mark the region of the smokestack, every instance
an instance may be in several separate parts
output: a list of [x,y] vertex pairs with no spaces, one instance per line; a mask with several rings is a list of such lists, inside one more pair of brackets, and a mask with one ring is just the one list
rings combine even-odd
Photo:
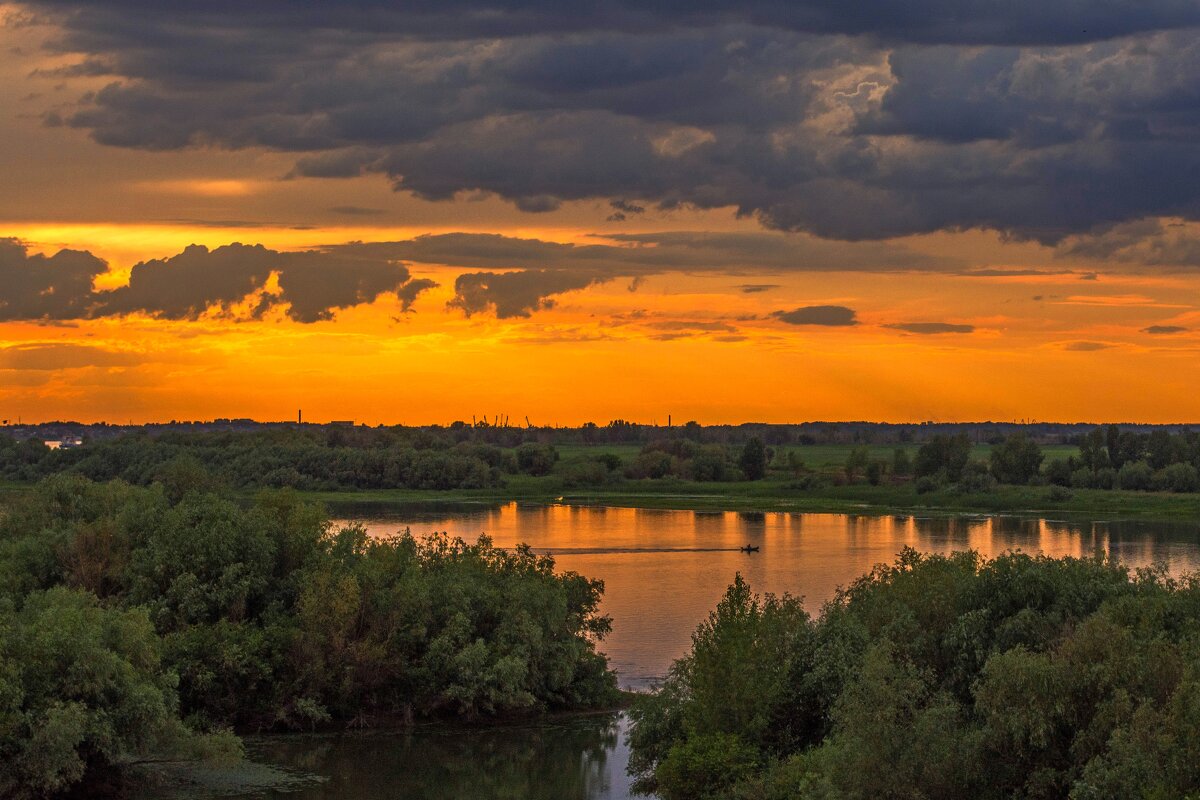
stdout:
[[297,419],[297,423],[299,424],[303,424],[302,421],[302,409],[300,409],[299,411],[298,409]]

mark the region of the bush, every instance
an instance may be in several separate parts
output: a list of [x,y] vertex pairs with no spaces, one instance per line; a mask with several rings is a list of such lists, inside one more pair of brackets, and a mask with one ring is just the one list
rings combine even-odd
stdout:
[[1072,485],[1073,467],[1071,459],[1053,459],[1047,463],[1044,472],[1045,477],[1048,482],[1055,485],[1064,487]]
[[1050,502],[1059,503],[1068,501],[1072,499],[1073,495],[1069,489],[1059,485],[1052,485],[1048,493],[1047,497]]
[[961,478],[962,472],[969,460],[971,448],[970,442],[965,433],[952,436],[936,435],[918,449],[914,465],[914,474],[918,477],[931,477],[944,472],[946,482],[956,482]]
[[926,494],[937,490],[940,486],[939,481],[933,476],[927,476],[918,477],[914,484],[915,489],[918,494]]
[[1155,474],[1154,479],[1155,488],[1178,493],[1197,492],[1200,488],[1200,474],[1195,467],[1188,463],[1174,463],[1166,467]]
[[674,461],[670,455],[660,451],[648,451],[638,454],[626,468],[626,476],[633,479],[659,479],[675,473]]
[[522,472],[536,476],[543,476],[550,473],[558,459],[558,454],[554,446],[529,443],[519,445],[515,452],[518,469]]
[[1019,485],[1025,485],[1038,475],[1043,456],[1037,444],[1020,432],[1007,438],[1003,444],[993,449],[990,454],[990,467],[992,475],[1001,483]]
[[1127,462],[1122,466],[1117,474],[1117,487],[1123,490],[1148,491],[1153,488],[1154,474],[1149,465],[1144,460],[1135,462]]

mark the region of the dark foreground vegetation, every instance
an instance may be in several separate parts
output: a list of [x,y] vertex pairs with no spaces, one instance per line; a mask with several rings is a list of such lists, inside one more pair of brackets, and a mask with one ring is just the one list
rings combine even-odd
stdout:
[[1155,571],[1130,575],[1125,568],[1104,560],[1055,559],[1014,554],[987,561],[970,552],[941,558],[907,551],[841,592],[813,619],[793,597],[755,597],[740,576],[696,634],[691,654],[677,662],[661,690],[635,704],[631,769],[643,791],[655,791],[664,800],[849,800],[853,798],[1004,799],[1194,798],[1200,796],[1200,581],[1170,579]]
[[0,517],[0,797],[46,798],[84,785],[88,797],[120,783],[120,767],[143,759],[237,757],[240,748],[232,730],[309,729],[333,724],[363,726],[435,716],[481,716],[601,706],[615,701],[615,680],[594,645],[610,625],[597,611],[603,585],[572,573],[556,573],[552,560],[524,549],[496,550],[485,537],[474,544],[442,537],[370,539],[358,527],[332,531],[321,510],[289,493],[264,493],[249,505],[177,483],[142,488],[63,474],[44,481]]

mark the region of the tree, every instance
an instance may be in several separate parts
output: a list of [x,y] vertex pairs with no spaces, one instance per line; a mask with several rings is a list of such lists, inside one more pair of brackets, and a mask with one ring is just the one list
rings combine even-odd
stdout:
[[970,457],[971,445],[966,434],[951,435],[935,435],[918,449],[913,471],[917,478],[936,476],[943,473],[948,481],[955,482],[959,480]]
[[857,478],[867,467],[870,461],[870,449],[866,446],[857,446],[852,449],[848,455],[845,466],[845,471],[847,482],[853,484]]
[[103,609],[91,594],[60,587],[28,595],[20,612],[0,607],[0,797],[31,798],[60,793],[79,783],[90,773],[98,773],[135,758],[203,750],[209,745],[231,757],[241,752],[235,741],[225,736],[207,740],[190,733],[178,719],[173,677],[162,665],[161,644],[144,610]]
[[739,465],[749,480],[759,480],[765,476],[767,464],[767,452],[763,441],[757,437],[752,437],[744,444],[739,460]]
[[1017,433],[1008,437],[1004,443],[993,449],[990,455],[991,471],[996,480],[1002,483],[1020,485],[1027,484],[1038,475],[1043,455],[1038,445],[1023,433]]

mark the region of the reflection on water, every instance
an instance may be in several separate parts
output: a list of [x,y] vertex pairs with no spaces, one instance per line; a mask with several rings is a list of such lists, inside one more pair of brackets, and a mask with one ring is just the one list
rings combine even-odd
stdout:
[[[378,508],[356,519],[375,535],[389,535],[407,527],[417,534],[440,531],[470,539],[487,532],[500,547],[527,542],[537,551],[554,554],[559,567],[606,581],[603,610],[613,618],[613,632],[602,645],[626,688],[643,688],[653,684],[688,647],[695,626],[702,621],[739,570],[757,591],[800,595],[813,612],[838,589],[879,562],[891,561],[906,544],[929,553],[974,549],[989,557],[1009,551],[1081,556],[1105,550],[1133,567],[1165,562],[1174,573],[1200,570],[1200,525],[1138,522],[1064,522],[1022,517],[932,517],[778,513],[700,512],[594,507],[524,505],[510,503],[493,507],[463,506]],[[737,550],[748,543],[762,547],[756,554]]]
[[624,717],[612,713],[528,726],[506,726],[480,730],[437,726],[422,728],[411,734],[380,734],[333,737],[269,737],[250,743],[249,754],[260,761],[282,764],[327,778],[296,792],[258,794],[253,797],[295,800],[386,800],[627,800],[630,796],[625,767],[629,757],[624,742]]
[[[1134,568],[1162,562],[1175,574],[1200,570],[1200,525],[1134,522],[1084,523],[1010,517],[917,518],[815,514],[694,512],[558,506],[527,506],[511,503],[492,507],[453,505],[377,508],[356,517],[373,535],[389,535],[408,527],[417,535],[439,530],[470,539],[487,532],[500,547],[527,542],[537,551],[555,554],[559,567],[605,580],[604,611],[613,617],[614,632],[601,644],[627,688],[651,686],[689,646],[691,634],[739,570],[758,591],[801,595],[812,612],[844,585],[908,545],[929,553],[973,549],[991,557],[1010,550],[1079,556],[1108,551]],[[251,753],[261,760],[329,778],[295,793],[255,795],[260,798],[307,800],[551,800],[626,800],[630,798],[623,715],[600,715],[535,725],[476,730],[433,726],[407,734],[329,737],[270,737],[254,743]],[[746,543],[762,548],[754,554],[739,551]]]

